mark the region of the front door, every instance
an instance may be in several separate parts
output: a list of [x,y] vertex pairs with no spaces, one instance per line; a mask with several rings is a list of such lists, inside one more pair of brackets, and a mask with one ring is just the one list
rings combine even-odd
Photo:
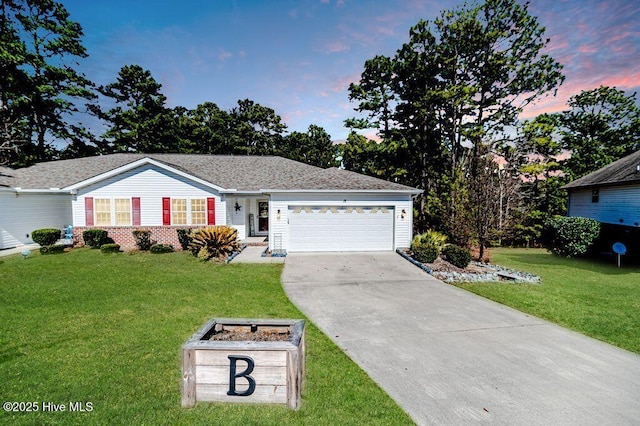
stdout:
[[268,232],[269,228],[269,209],[268,205],[269,205],[268,201],[258,201],[258,232]]

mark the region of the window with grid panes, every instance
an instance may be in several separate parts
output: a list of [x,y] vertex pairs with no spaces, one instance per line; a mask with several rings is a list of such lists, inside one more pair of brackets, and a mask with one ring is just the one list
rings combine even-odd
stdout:
[[206,199],[191,199],[191,225],[206,225]]
[[187,206],[186,199],[171,199],[171,207],[172,225],[187,225]]
[[115,225],[126,226],[131,225],[131,199],[114,199],[115,207],[115,217],[116,221]]
[[111,225],[111,206],[110,199],[102,199],[96,198],[94,202],[95,220],[95,225],[107,226]]

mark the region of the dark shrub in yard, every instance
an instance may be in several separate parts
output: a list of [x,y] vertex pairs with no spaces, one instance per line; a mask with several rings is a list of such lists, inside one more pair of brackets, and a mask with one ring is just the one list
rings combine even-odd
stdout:
[[173,246],[170,244],[155,244],[150,247],[150,252],[155,254],[170,253],[175,251]]
[[573,257],[585,255],[595,246],[600,234],[600,223],[594,219],[577,217],[556,217],[548,220],[545,224],[543,232],[543,243],[548,250],[557,255],[568,257]]
[[452,244],[451,244],[444,247],[442,251],[443,258],[448,262],[457,267],[463,269],[470,263],[471,259],[471,254],[469,250]]
[[52,228],[46,228],[42,229],[39,229],[32,231],[31,235],[34,242],[42,246],[49,246],[54,244],[60,239],[61,235],[61,230]]
[[120,245],[113,243],[106,243],[108,244],[104,244],[100,247],[100,251],[103,253],[118,253],[120,250]]
[[145,251],[149,251],[152,245],[151,238],[151,230],[146,230],[139,229],[132,231],[132,233],[136,242],[136,246],[137,246],[139,250]]
[[40,253],[44,255],[49,254],[53,254],[62,253],[67,246],[62,244],[58,245],[53,244],[55,245],[50,245],[42,246],[40,249]]
[[192,230],[189,228],[183,228],[175,230],[177,231],[177,233],[179,242],[181,246],[182,250],[188,250],[191,239],[190,234]]
[[428,231],[426,232],[415,236],[412,241],[411,248],[414,258],[419,261],[425,263],[433,263],[440,253],[441,249],[446,244],[447,236],[436,231]]
[[82,235],[85,245],[86,245],[93,249],[98,249],[104,244],[109,243],[108,235],[107,231],[99,229],[90,229],[84,231]]

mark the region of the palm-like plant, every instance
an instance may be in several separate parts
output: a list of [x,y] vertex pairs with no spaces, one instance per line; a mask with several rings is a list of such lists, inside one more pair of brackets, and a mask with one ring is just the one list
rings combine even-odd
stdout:
[[237,237],[237,230],[229,226],[221,225],[193,230],[190,235],[189,249],[193,255],[204,261],[215,259],[219,261],[223,261],[234,252],[239,250],[240,246]]

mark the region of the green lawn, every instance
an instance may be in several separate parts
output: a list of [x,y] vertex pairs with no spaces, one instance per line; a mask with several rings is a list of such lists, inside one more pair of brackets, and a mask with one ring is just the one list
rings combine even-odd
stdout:
[[86,249],[77,249],[69,253],[43,256],[36,253],[26,260],[18,256],[0,258],[0,392],[2,401],[67,404],[71,401],[92,402],[93,411],[84,413],[14,413],[0,412],[0,424],[222,424],[226,425],[255,424],[281,425],[285,424],[413,424],[407,415],[355,364],[312,324],[307,325],[307,378],[301,410],[295,412],[281,406],[216,404],[200,404],[189,410],[180,406],[180,347],[210,317],[261,317],[302,318],[301,313],[288,301],[280,285],[281,265],[203,264],[186,253],[158,255],[125,253],[108,255]]
[[462,284],[458,286],[493,300],[623,348],[640,354],[640,266],[624,266],[618,270],[613,261],[605,262],[582,259],[567,259],[552,255],[541,249],[494,249],[490,262],[539,275],[543,281],[542,285],[522,284]]

